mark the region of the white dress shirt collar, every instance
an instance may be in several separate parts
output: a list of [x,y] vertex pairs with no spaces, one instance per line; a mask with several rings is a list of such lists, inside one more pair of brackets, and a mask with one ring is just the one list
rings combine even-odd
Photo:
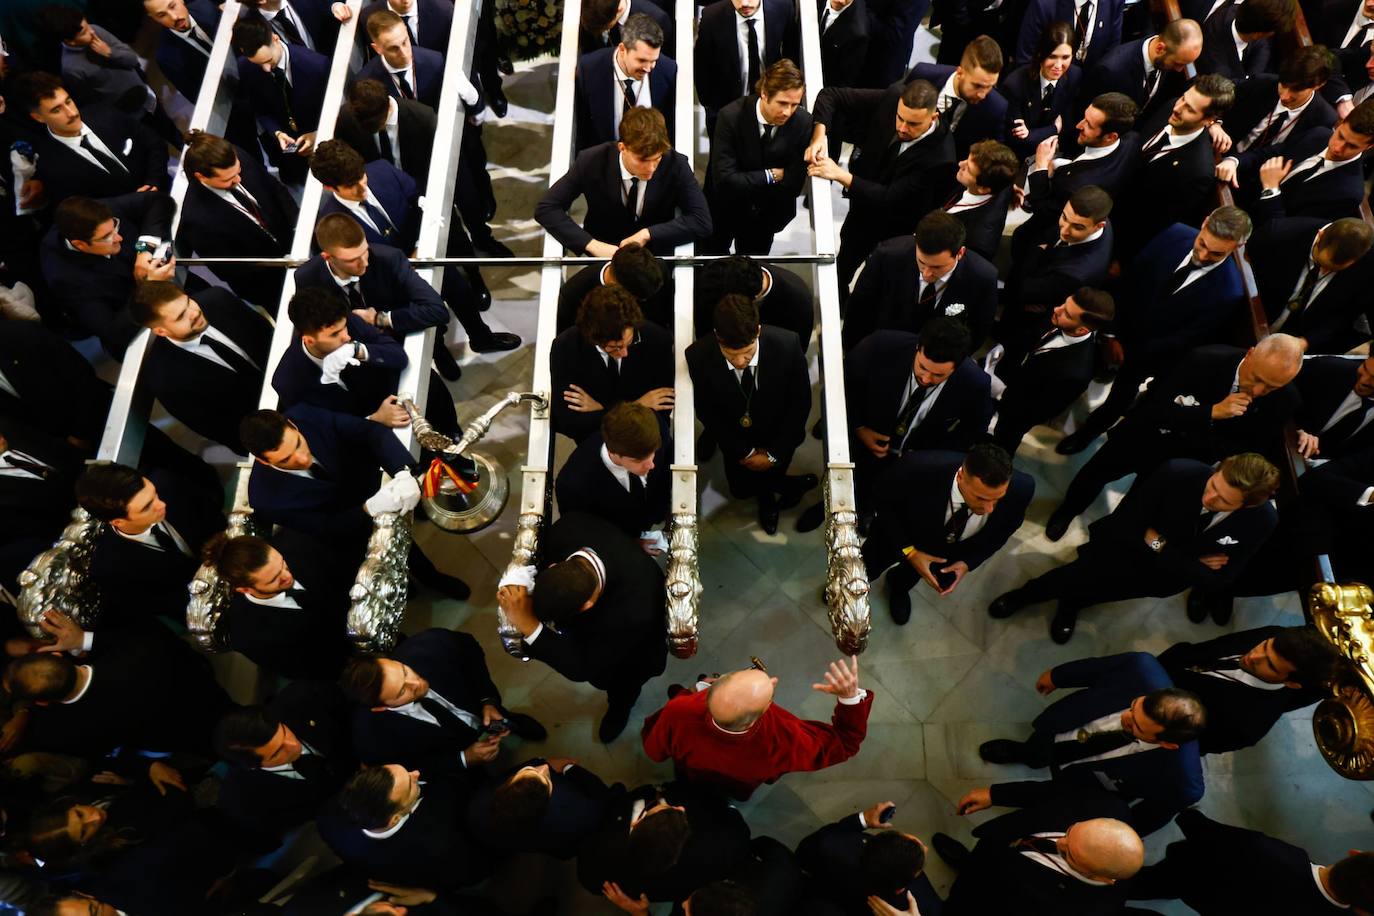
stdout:
[[68,705],[73,704],[82,699],[89,690],[93,679],[93,667],[89,665],[76,665],[77,670],[85,672],[85,682],[80,687],[74,695],[61,701],[62,705]]
[[401,817],[396,824],[386,829],[378,831],[369,829],[363,829],[363,834],[373,839],[387,839],[394,835],[402,829],[410,817],[422,802],[424,798],[419,798],[411,810]]
[[[631,485],[630,478],[631,472],[626,468],[617,464],[612,460],[607,446],[603,442],[600,451],[601,462],[623,488],[629,493]],[[647,475],[634,475],[647,487],[648,480]]]

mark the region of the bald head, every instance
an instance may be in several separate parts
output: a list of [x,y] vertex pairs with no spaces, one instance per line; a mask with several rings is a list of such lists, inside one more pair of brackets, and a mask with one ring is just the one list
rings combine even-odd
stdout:
[[1142,840],[1132,827],[1117,819],[1099,818],[1076,823],[1071,826],[1065,837],[1069,861],[1079,871],[1098,880],[1115,881],[1129,879],[1139,871],[1144,862],[1144,848]]
[[717,725],[729,731],[741,731],[747,729],[765,712],[772,701],[776,679],[762,671],[752,668],[728,673],[716,680],[708,690],[707,706],[708,712]]
[[1307,344],[1303,339],[1286,334],[1279,333],[1269,335],[1257,343],[1247,355],[1241,370],[1242,390],[1250,390],[1254,396],[1262,396],[1286,385],[1295,378],[1302,366],[1302,357]]

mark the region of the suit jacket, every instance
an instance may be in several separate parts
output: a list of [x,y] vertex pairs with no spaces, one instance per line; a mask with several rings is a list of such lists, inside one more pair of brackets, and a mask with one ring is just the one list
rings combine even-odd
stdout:
[[1199,696],[1208,712],[1208,727],[1198,742],[1201,754],[1222,753],[1256,745],[1284,713],[1314,704],[1326,695],[1318,686],[1295,688],[1278,685],[1271,689],[1264,689],[1202,673],[1221,660],[1244,654],[1283,631],[1283,627],[1269,626],[1228,634],[1199,643],[1178,643],[1158,655],[1158,659],[1176,685],[1189,690]]
[[1023,231],[1036,232],[1047,223],[1056,223],[1066,201],[1079,189],[1091,185],[1100,187],[1115,199],[1127,185],[1139,159],[1135,154],[1139,140],[1134,133],[1128,132],[1120,136],[1117,147],[1109,154],[1094,159],[1074,160],[1056,168],[1052,175],[1046,170],[1031,171],[1027,176],[1028,200],[1033,207],[1034,215],[1025,225],[1035,227]]
[[[364,418],[376,410],[384,398],[395,393],[401,371],[408,362],[402,344],[389,334],[372,326],[350,312],[346,322],[351,339],[366,346],[369,357],[365,364],[347,367],[341,374],[342,384],[321,384],[321,369],[310,357],[299,339],[293,341],[282,355],[272,378],[272,386],[278,392],[281,410],[302,403]],[[310,266],[310,261],[297,270]]]
[[57,140],[46,130],[34,131],[32,144],[39,157],[36,178],[44,182],[48,199],[56,204],[70,196],[106,198],[129,194],[148,184],[164,191],[169,189],[167,145],[149,128],[118,110],[97,105],[86,105],[81,113],[83,123],[123,165],[123,170],[109,172]]
[[[772,454],[784,468],[806,436],[806,421],[810,408],[810,384],[805,357],[794,334],[765,324],[760,332],[758,364],[755,374],[756,387],[751,401],[746,402],[739,381],[723,356],[714,335],[701,337],[687,348],[686,360],[693,383],[696,414],[705,428],[715,436],[726,461],[737,461],[755,449]],[[739,422],[747,413],[752,424],[746,429]]]
[[856,812],[820,828],[802,840],[797,847],[797,860],[813,879],[812,890],[848,916],[856,916],[869,911],[867,900],[870,895],[876,895],[892,906],[906,906],[906,895],[909,891],[916,900],[918,910],[923,913],[941,913],[941,902],[923,871],[918,873],[901,892],[894,893],[890,890],[881,893],[866,884],[861,864],[864,848],[870,837],[860,822],[860,815]]
[[991,263],[997,256],[1004,232],[1007,217],[1012,201],[1013,189],[1010,185],[979,206],[952,211],[947,210],[965,226],[966,236],[965,246]]
[[555,630],[547,625],[537,639],[526,648],[530,656],[545,663],[570,681],[587,681],[598,689],[633,682],[635,686],[663,672],[666,663],[665,606],[664,577],[657,564],[630,538],[605,519],[576,512],[563,514],[547,531],[542,550],[542,566],[563,561],[576,550],[591,549],[606,567],[606,583],[594,606]]
[[331,192],[325,191],[321,194],[320,218],[333,213],[347,213],[360,225],[370,246],[393,246],[403,253],[412,251],[418,236],[420,219],[418,184],[407,173],[397,168],[388,161],[378,158],[365,164],[369,191],[390,221],[375,227],[358,217]]
[[[442,53],[447,53],[453,13],[453,6],[437,0],[418,0],[418,35],[412,38],[412,45]],[[376,11],[390,9],[386,0],[374,0],[362,8],[358,25],[359,42],[368,46],[370,42],[366,28],[368,19]]]
[[[1162,747],[1102,760],[1080,762],[1053,770],[1053,782],[1002,783],[991,786],[992,804],[1023,807],[1058,796],[1077,794],[1086,786],[1094,790],[1110,785],[1120,797],[1134,802],[1126,820],[1142,837],[1167,824],[1179,810],[1200,800],[1205,789],[1197,742],[1188,740],[1173,751]],[[1053,703],[1032,722],[1036,739],[1053,741],[1055,735],[1075,729],[1111,713],[1125,710],[1137,696],[1172,685],[1165,671],[1148,653],[1126,653],[1119,655],[1081,659],[1056,666],[1051,673],[1054,684],[1062,688],[1084,688]]]
[[945,518],[955,474],[963,463],[964,454],[956,452],[932,450],[906,454],[893,464],[879,484],[883,497],[874,524],[895,543],[914,545],[918,550],[945,557],[949,563],[965,562],[971,572],[1002,548],[1022,523],[1035,488],[1033,478],[1021,471],[1014,471],[1008,491],[977,532],[953,544],[946,542]]
[[983,913],[1014,912],[1028,916],[1053,916],[1070,913],[1086,916],[1113,916],[1121,911],[1128,888],[1126,881],[1110,885],[1090,885],[1026,856],[1012,846],[1017,840],[1041,833],[1064,833],[1075,823],[1098,818],[1129,819],[1129,807],[1120,799],[1103,791],[1087,791],[1005,814],[976,826],[972,832],[978,841],[968,862],[961,868],[944,906],[945,916],[976,916]]
[[[156,57],[159,68],[182,96],[194,103],[200,91],[209,57],[194,46],[173,35],[159,34]],[[186,5],[195,26],[199,26],[212,44],[215,38],[221,14],[217,5],[209,0],[191,0]]]
[[672,444],[665,427],[661,446],[655,454],[655,465],[648,475],[648,481],[638,494],[626,490],[604,464],[600,456],[604,441],[599,431],[583,439],[556,476],[555,491],[560,512],[579,511],[598,516],[614,524],[630,537],[637,539],[640,533],[666,522],[671,503],[671,482]]
[[1006,352],[996,368],[996,374],[1007,386],[997,403],[996,440],[1011,452],[1030,429],[1059,415],[1081,396],[1095,376],[1097,358],[1095,333],[1089,340],[1041,350],[1040,338],[1048,328],[1048,323],[1041,323],[1020,341],[1008,343]]
[[[623,106],[625,95],[615,78],[613,60],[616,48],[606,48],[583,55],[578,62],[575,85],[576,151],[580,152],[598,144],[617,141],[619,137],[615,129],[615,112]],[[675,131],[675,92],[677,66],[670,56],[661,54],[648,76],[651,107],[663,113],[671,141]]]
[[[256,201],[266,225],[265,229],[250,216],[192,177],[188,183],[177,233],[179,251],[204,257],[239,257],[270,258],[287,256],[300,210],[286,187],[267,172],[255,155],[236,147],[243,186]],[[215,265],[215,273],[239,296],[275,312],[279,305],[284,272],[279,269],[236,265]]]
[[[904,331],[880,330],[868,336],[845,356],[845,389],[848,420],[852,429],[864,426],[890,437],[902,406],[920,341],[919,335]],[[984,434],[993,409],[989,378],[978,364],[966,356],[945,382],[921,423],[911,428],[905,442],[905,450],[966,451]],[[900,443],[892,441],[894,451]]]
[[690,833],[678,859],[672,866],[655,874],[643,874],[634,864],[628,852],[631,819],[635,802],[642,800],[651,805],[658,791],[653,785],[636,789],[616,801],[602,827],[583,842],[578,853],[577,870],[580,883],[590,892],[597,893],[605,881],[614,881],[632,898],[644,894],[652,901],[681,901],[697,888],[730,875],[749,854],[749,828],[740,813],[715,793],[683,783],[671,783],[663,788],[663,794],[670,804],[684,806],[690,827]]
[[[593,290],[603,285],[601,281],[603,265],[595,264],[581,269],[569,276],[560,288],[557,310],[556,330],[559,334],[574,326],[578,309],[588,294]],[[665,263],[660,262],[663,281],[658,291],[648,298],[637,300],[646,319],[664,330],[672,330],[674,310],[673,302],[674,288],[671,269]]]
[[[781,231],[795,216],[797,198],[806,179],[806,168],[801,156],[810,139],[813,122],[810,113],[799,108],[785,124],[777,128],[767,145],[763,144],[757,117],[758,96],[752,92],[724,106],[718,118],[711,148],[709,194],[713,224],[720,233],[728,226],[752,225],[775,232]],[[783,168],[783,181],[771,183],[765,173],[770,168]]]
[[[1325,169],[1322,174],[1307,180],[1297,179],[1280,183],[1279,194],[1253,202],[1252,209],[1257,226],[1281,217],[1313,217],[1328,220],[1359,216],[1358,208],[1364,193],[1364,179],[1361,161]],[[1291,137],[1281,148],[1281,154],[1293,161],[1295,171],[1303,160],[1324,151],[1331,133],[1329,129],[1315,129],[1300,138]]]
[[[737,37],[739,20],[732,4],[716,0],[702,11],[695,44],[695,80],[699,101],[709,112],[720,109],[730,102],[753,91],[754,87],[744,85],[742,61]],[[784,58],[797,59],[799,40],[796,9],[792,0],[762,0],[763,26],[760,74],[770,65]]]
[[[436,111],[440,102],[445,61],[444,54],[427,48],[412,46],[412,67],[414,83],[412,87],[414,99]],[[391,97],[399,101],[404,98],[398,84],[389,71],[383,58],[376,56],[361,68],[357,79],[374,79],[382,83]]]
[[362,548],[372,529],[371,520],[361,505],[379,486],[383,469],[390,475],[410,466],[412,457],[387,427],[367,420],[305,404],[299,404],[284,411],[305,438],[316,461],[328,472],[330,478],[323,480],[293,474],[256,462],[250,474],[248,494],[251,507],[266,521],[309,534],[333,544]]
[[[645,186],[639,215],[633,218],[625,205],[619,151],[613,142],[579,152],[569,171],[551,186],[535,207],[535,219],[559,242],[576,253],[585,253],[588,242],[599,240],[614,245],[644,228],[650,231],[649,249],[659,255],[671,254],[677,245],[707,239],[712,227],[708,204],[683,154],[669,152]],[[567,212],[578,197],[586,197],[587,211],[583,226],[579,227]]]
[[844,336],[847,345],[851,345],[875,329],[887,328],[919,332],[928,320],[939,315],[956,318],[968,326],[975,348],[986,337],[994,318],[997,304],[997,285],[996,268],[976,252],[966,252],[927,311],[921,313],[915,235],[904,235],[881,242],[869,257],[846,306]]
[[239,88],[254,112],[263,130],[270,135],[280,131],[294,137],[316,129],[320,119],[330,64],[330,57],[300,45],[284,43],[289,61],[289,89],[285,99],[271,76],[241,56],[238,61]]
[[[550,351],[550,375],[554,392],[553,419],[556,430],[580,442],[598,432],[605,411],[623,401],[633,401],[652,389],[674,386],[671,333],[647,322],[636,330],[636,336],[626,356],[621,359],[618,374],[614,382],[597,346],[586,341],[575,326],[558,335]],[[600,411],[574,412],[563,398],[563,392],[572,384],[576,384],[604,406]]]
[[[304,38],[308,37],[315,50],[327,56],[332,53],[339,29],[339,22],[331,16],[329,0],[288,0],[291,9],[305,26]],[[243,18],[256,17],[263,19],[284,41],[296,42],[295,38],[283,27],[280,13],[271,19],[262,16],[261,11],[250,7],[244,10]],[[363,10],[363,18],[358,24],[359,34],[366,36],[365,23],[370,5]]]
[[0,320],[0,371],[18,393],[17,397],[0,389],[0,416],[17,419],[42,432],[59,439],[73,437],[87,441],[92,451],[101,438],[112,397],[112,387],[97,377],[91,364],[64,339],[41,322],[16,319]]
[[[1036,49],[1046,29],[1054,22],[1066,22],[1073,26],[1076,21],[1076,9],[1073,0],[1031,0],[1023,15],[1015,55],[1017,62],[1038,64]],[[1094,6],[1093,15],[1096,20],[1083,65],[1091,69],[1110,51],[1121,43],[1124,4],[1118,0],[1106,0]]]
[[[429,106],[414,100],[401,99],[396,102],[398,109],[398,132],[400,167],[420,187],[426,187],[431,157],[433,139],[437,129],[437,115]],[[343,119],[344,108],[335,135],[349,144],[369,163],[382,158],[377,133],[364,131],[354,118]]]
[[[1084,70],[1077,64],[1072,64],[1057,82],[1048,108],[1043,103],[1043,96],[1040,84],[1040,61],[1032,61],[1014,70],[1000,80],[996,90],[1007,102],[1005,134],[1000,138],[1022,158],[1033,157],[1035,147],[1044,139],[1059,133],[1054,126],[1055,117],[1062,118],[1063,128],[1071,128],[1077,113],[1078,93],[1084,78]],[[1012,123],[1015,119],[1023,121],[1030,134],[1025,138],[1019,139],[1012,135]]]
[[77,48],[62,44],[60,52],[60,69],[64,84],[78,105],[108,105],[135,116],[142,114],[150,105],[150,97],[139,59],[132,49],[111,32],[99,25],[91,24],[91,31],[109,47],[108,58],[87,48]]
[[1306,359],[1295,383],[1301,396],[1301,407],[1297,416],[1298,427],[1321,438],[1320,458],[1337,458],[1374,445],[1374,423],[1367,424],[1352,436],[1343,438],[1323,433],[1323,429],[1354,388],[1363,359],[1337,356],[1317,356]]
[[1203,52],[1195,62],[1197,73],[1215,73],[1226,77],[1239,85],[1248,78],[1271,70],[1272,39],[1263,39],[1252,42],[1246,48],[1243,56],[1237,52],[1232,30],[1239,8],[1238,4],[1228,3],[1222,7],[1202,24],[1203,38]]
[[922,0],[913,3],[900,0],[866,0],[869,17],[870,44],[864,68],[858,85],[866,87],[885,87],[900,79],[911,59],[915,34],[930,5]]
[[362,871],[375,880],[434,889],[453,889],[478,882],[490,874],[491,862],[483,848],[469,837],[463,827],[463,812],[467,803],[466,789],[454,776],[428,776],[421,790],[421,799],[397,832],[385,838],[368,837],[342,810],[336,801],[327,806],[317,819],[320,836],[346,865]]
[[[1109,92],[1120,92],[1131,98],[1142,109],[1137,119],[1150,117],[1160,110],[1169,108],[1173,100],[1185,91],[1188,81],[1185,74],[1167,70],[1162,72],[1155,91],[1147,100],[1144,46],[1151,38],[1146,37],[1119,44],[1105,53],[1095,65],[1087,68],[1076,111],[1080,116],[1094,97]],[[1071,127],[1066,117],[1065,128]]]
[[886,151],[895,137],[896,108],[904,86],[896,85],[884,90],[825,87],[817,98],[813,121],[826,125],[828,134],[853,142],[866,154],[851,160],[850,169],[854,179],[849,190],[851,214],[843,224],[848,237],[876,242],[913,231],[921,216],[940,205],[951,186],[956,168],[955,142],[945,126],[939,123],[931,134],[901,153],[890,157]]
[[[672,3],[666,0],[662,4],[651,0],[630,0],[627,16],[639,13],[648,16],[658,24],[665,34],[661,53],[670,56],[675,55],[675,26],[671,14]],[[618,24],[607,32],[594,32],[579,27],[579,38],[578,55],[582,56],[604,48],[614,48],[620,42],[620,28]]]
[[297,779],[286,773],[232,764],[221,784],[217,805],[220,813],[261,847],[276,848],[287,831],[313,818],[320,808],[339,790],[356,766],[348,739],[349,711],[345,697],[332,682],[299,681],[289,684],[265,704],[268,711],[289,728],[312,753],[303,754],[292,767]]
[[550,768],[551,787],[548,806],[533,830],[517,834],[504,828],[504,823],[494,818],[490,809],[494,792],[513,773],[525,767],[545,762],[541,757],[513,766],[502,778],[484,781],[474,791],[467,813],[467,821],[469,832],[502,851],[539,853],[566,860],[576,857],[579,846],[610,817],[617,802],[626,795],[624,786],[618,783],[609,787],[594,773],[575,763],[562,772]]
[[[851,87],[860,86],[861,74],[869,48],[871,24],[866,0],[854,0],[839,16],[831,11],[831,24],[821,32],[821,49],[824,84],[830,86]],[[817,0],[818,24],[828,4],[828,0]]]
[[46,465],[51,469],[41,478],[28,474],[0,474],[0,513],[8,520],[0,533],[0,583],[17,595],[17,576],[38,553],[50,547],[70,520],[75,501],[73,485],[82,468],[82,456],[68,443],[11,417],[0,414],[0,432],[10,448]]
[[[1175,223],[1199,227],[1209,211],[1207,201],[1215,183],[1215,157],[1206,130],[1198,137],[1181,147],[1174,147],[1146,158],[1139,150],[1134,154],[1139,161],[1132,172],[1131,182],[1120,196],[1113,212],[1117,217],[1114,225],[1120,229],[1124,248],[1129,251],[1145,243]],[[1136,136],[1142,146],[1155,135],[1142,132]]]
[[1060,240],[1057,223],[1046,222],[1038,236],[1028,236],[1019,256],[1015,258],[1008,281],[1010,301],[1026,306],[1039,305],[1052,310],[1082,286],[1101,288],[1107,280],[1115,241],[1114,222],[1107,222],[1099,238],[1072,245],[1055,245]]
[[[1008,101],[994,88],[981,103],[972,106],[965,102],[957,125],[952,131],[957,156],[964,157],[973,143],[983,139],[1004,140],[1004,133],[1008,128]],[[918,79],[928,80],[938,90],[942,89],[956,68],[952,66],[921,63],[913,67],[906,79],[907,84]]]
[[175,204],[169,196],[161,193],[144,193],[111,198],[105,201],[120,224],[120,233],[125,240],[117,254],[108,258],[71,249],[55,227],[44,237],[39,254],[43,274],[54,300],[71,318],[80,336],[98,336],[107,354],[119,362],[138,329],[127,316],[126,305],[134,290],[133,268],[135,257],[133,242],[141,235],[169,239]]
[[[431,328],[437,328],[441,336],[447,325],[449,310],[437,291],[422,279],[410,264],[405,252],[389,245],[369,243],[369,266],[358,282],[363,300],[368,307],[391,313],[393,337]],[[327,263],[319,254],[295,270],[297,288],[317,287],[328,289],[336,286]],[[372,344],[368,343],[370,365],[379,359],[372,352]],[[396,368],[404,368],[404,358]],[[384,368],[392,368],[389,362]]]
[[[1350,267],[1335,274],[1301,311],[1290,314],[1282,327],[1283,332],[1307,338],[1312,354],[1343,353],[1362,342],[1368,335],[1356,329],[1356,322],[1370,311],[1365,293],[1374,267],[1374,259],[1364,257]],[[1270,323],[1274,322],[1285,310],[1288,302],[1298,288],[1299,279],[1307,265],[1315,236],[1329,222],[1322,217],[1279,218],[1259,227],[1247,245],[1247,253]]]
[[[1245,140],[1255,128],[1267,121],[1278,101],[1277,89],[1278,76],[1270,74],[1260,74],[1237,84],[1235,93],[1236,103],[1227,113],[1225,119],[1226,132],[1237,145]],[[1332,128],[1337,119],[1333,108],[1318,92],[1289,128],[1284,137],[1297,138],[1317,128]],[[1238,153],[1233,149],[1228,155],[1237,160],[1238,170],[1248,176],[1256,175],[1260,163],[1278,154],[1279,142],[1266,142]]]
[[243,417],[256,409],[263,382],[263,369],[267,364],[272,331],[271,325],[250,307],[228,290],[221,287],[208,287],[191,297],[203,311],[212,328],[225,335],[248,354],[258,369],[232,363],[230,368],[186,350],[164,337],[154,336],[152,346],[144,362],[140,380],[172,415],[201,436],[227,446],[240,454],[247,454],[239,439],[238,424]]

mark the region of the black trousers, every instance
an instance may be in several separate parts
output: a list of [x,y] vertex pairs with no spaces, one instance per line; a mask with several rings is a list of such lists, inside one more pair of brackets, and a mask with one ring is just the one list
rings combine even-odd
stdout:
[[1138,395],[1140,384],[1147,378],[1154,375],[1157,367],[1127,357],[1119,369],[1105,401],[1089,414],[1080,430],[1082,434],[1095,437],[1105,432],[1131,407]]
[[737,499],[748,499],[756,496],[764,499],[775,497],[784,486],[784,480],[792,455],[778,456],[778,463],[767,471],[752,471],[739,464],[737,460],[721,451],[721,456],[731,496]]
[[1075,611],[1098,604],[1148,597],[1166,597],[1184,590],[1186,585],[1161,576],[1149,557],[1140,556],[1128,547],[1115,543],[1095,547],[1090,543],[1082,546],[1075,560],[1028,581],[1017,590],[1029,602],[1036,603],[1058,600],[1062,609]]
[[1122,429],[1108,437],[1106,441],[1073,478],[1058,511],[1074,517],[1085,511],[1106,485],[1133,473],[1139,478],[1148,474],[1171,455],[1156,442],[1152,448],[1135,429]]

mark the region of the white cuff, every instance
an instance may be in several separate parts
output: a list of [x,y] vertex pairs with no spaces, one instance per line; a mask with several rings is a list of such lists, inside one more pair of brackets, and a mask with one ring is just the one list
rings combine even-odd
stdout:
[[837,702],[842,705],[857,705],[861,703],[866,699],[868,693],[865,689],[860,688],[857,694],[853,697],[837,697]]
[[542,623],[537,626],[533,632],[524,638],[526,644],[532,644],[542,633],[544,629]]
[[460,761],[463,767],[467,769],[468,765],[465,755],[465,751],[460,751]]
[[81,650],[83,652],[89,652],[93,649],[94,633],[90,631],[85,631],[83,634]]
[[138,242],[143,242],[155,248],[163,243],[164,240],[156,236],[146,235],[142,235],[136,238]]
[[857,816],[862,829],[868,829],[869,825],[867,824],[862,811],[857,814]]
[[1261,200],[1268,199],[1278,196],[1281,192],[1281,188],[1270,188],[1261,190],[1260,198]]
[[1363,507],[1367,507],[1374,503],[1374,487],[1368,487],[1357,501],[1357,505]]

